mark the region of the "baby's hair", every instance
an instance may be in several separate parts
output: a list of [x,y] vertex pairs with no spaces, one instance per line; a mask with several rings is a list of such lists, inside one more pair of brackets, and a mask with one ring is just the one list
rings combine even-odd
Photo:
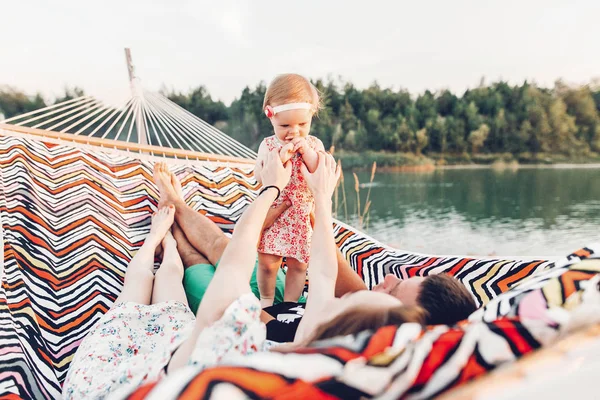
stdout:
[[321,101],[321,96],[319,92],[316,88],[309,80],[302,76],[297,74],[283,74],[275,77],[268,87],[266,91],[263,103],[263,111],[268,105],[273,106],[296,102],[299,103],[308,103],[313,105],[313,112],[316,114],[322,106]]

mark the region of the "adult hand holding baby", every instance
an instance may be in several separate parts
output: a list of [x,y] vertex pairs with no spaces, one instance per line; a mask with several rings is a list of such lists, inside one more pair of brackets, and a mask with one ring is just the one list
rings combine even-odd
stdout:
[[318,163],[317,168],[314,173],[310,173],[304,164],[301,165],[301,172],[309,188],[316,199],[331,199],[336,186],[341,174],[341,168],[336,162],[332,155],[322,152],[318,152]]
[[293,142],[290,142],[283,146],[279,152],[279,155],[281,160],[284,164],[291,159],[296,151],[295,146]]
[[263,187],[273,186],[277,187],[280,191],[287,185],[290,179],[292,171],[292,167],[291,163],[287,162],[284,164],[281,160],[278,152],[276,150],[268,152],[261,173],[261,180]]

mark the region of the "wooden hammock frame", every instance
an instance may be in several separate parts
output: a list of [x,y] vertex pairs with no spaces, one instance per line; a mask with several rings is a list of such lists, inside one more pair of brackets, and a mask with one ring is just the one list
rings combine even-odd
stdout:
[[3,130],[30,135],[42,138],[49,138],[63,141],[112,149],[133,152],[155,156],[174,157],[184,159],[219,162],[243,165],[254,164],[255,160],[246,158],[227,156],[163,147],[151,145],[147,145],[115,140],[62,133],[40,129],[14,125],[10,124],[0,123],[0,130]]

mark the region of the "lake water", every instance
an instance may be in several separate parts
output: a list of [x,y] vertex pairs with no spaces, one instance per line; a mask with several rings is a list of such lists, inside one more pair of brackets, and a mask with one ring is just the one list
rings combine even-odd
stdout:
[[[377,172],[373,183],[369,185],[370,171],[358,172],[362,208],[369,188],[371,204],[368,219],[363,226],[367,234],[395,248],[422,253],[443,255],[552,256],[565,255],[587,244],[600,241],[600,167],[589,168],[522,168],[514,170],[474,169],[441,169],[429,172]],[[344,184],[347,198],[348,219],[345,215],[341,193],[339,191],[338,218],[354,226],[359,226],[356,210],[356,196],[354,179],[351,172],[345,172]]]

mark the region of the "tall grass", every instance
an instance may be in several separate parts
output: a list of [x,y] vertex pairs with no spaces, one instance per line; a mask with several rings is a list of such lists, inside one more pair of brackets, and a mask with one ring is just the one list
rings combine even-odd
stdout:
[[[373,162],[371,169],[371,173],[369,182],[369,186],[364,203],[364,207],[361,207],[361,192],[359,179],[356,173],[353,173],[354,181],[354,189],[356,197],[356,205],[355,212],[357,216],[358,225],[357,228],[365,231],[368,229],[369,219],[369,211],[372,203],[370,199],[371,188],[373,183],[377,167],[377,163]],[[334,215],[337,217],[340,207],[343,206],[344,216],[345,221],[348,221],[348,217],[347,200],[344,182],[344,174],[342,173],[337,187],[336,187],[334,199]],[[342,201],[341,205],[339,201],[339,190],[341,186]]]

